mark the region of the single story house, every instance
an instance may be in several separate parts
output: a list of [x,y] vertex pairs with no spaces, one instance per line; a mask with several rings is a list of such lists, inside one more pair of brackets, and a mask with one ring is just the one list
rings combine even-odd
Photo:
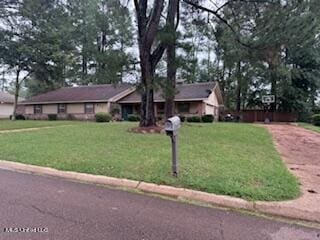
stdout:
[[[182,84],[177,84],[176,89],[177,93],[175,96],[175,106],[176,114],[186,116],[198,115],[200,116],[208,114],[213,115],[217,121],[219,118],[220,110],[223,105],[223,100],[219,86],[217,82],[206,82],[204,83]],[[128,114],[138,114],[140,110],[141,99],[140,95],[136,90],[130,94],[119,100],[118,102],[121,106],[122,119],[126,119]],[[154,94],[155,110],[156,116],[160,116],[164,114],[165,108],[165,101],[160,90]]]
[[47,119],[49,114],[57,114],[58,119],[72,119],[87,120],[94,119],[95,113],[102,112],[110,112],[113,104],[115,104],[118,100],[135,91],[134,87],[128,84],[110,85],[112,84],[104,84],[102,85],[83,86],[73,87],[66,87],[52,91],[32,97],[21,103],[21,104],[25,105],[25,117],[28,119]]
[[[0,118],[8,118],[13,114],[14,102],[15,97],[12,95],[8,93],[0,91]],[[20,101],[24,99],[20,98],[17,100]],[[19,110],[18,108],[17,110]]]
[[[117,109],[120,118],[127,119],[129,114],[139,114],[141,99],[139,92],[132,85],[126,84],[111,85],[110,83],[103,85],[86,86],[74,87],[67,87],[35,96],[21,103],[25,106],[25,116],[29,119],[47,119],[49,114],[57,114],[58,119],[77,119],[88,120],[94,118],[95,113],[102,112],[110,113],[113,109]],[[175,98],[177,114],[186,116],[193,115],[199,115],[212,114],[218,119],[221,105],[223,107],[223,102],[219,86],[216,82],[207,82],[209,83],[177,84],[177,93]],[[161,92],[156,92],[154,96],[155,106],[155,112],[158,117],[164,114],[164,101]]]

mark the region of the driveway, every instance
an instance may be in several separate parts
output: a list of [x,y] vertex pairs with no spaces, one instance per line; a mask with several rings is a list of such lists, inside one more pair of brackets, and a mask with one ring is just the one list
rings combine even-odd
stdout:
[[285,203],[298,209],[304,210],[310,214],[317,212],[319,215],[320,211],[320,138],[320,134],[297,126],[289,125],[277,125],[271,124],[269,125],[265,125],[272,135],[277,149],[288,168],[299,180],[301,187],[302,195],[299,199]]
[[[154,197],[96,186],[67,181],[62,179],[32,175],[0,170],[0,240],[17,239],[21,240],[28,239],[36,240],[40,239],[87,240],[114,239],[118,240],[139,239],[171,239],[238,240],[281,240],[285,239],[296,240],[320,240],[320,230],[306,228],[280,222],[247,215],[236,212],[212,208],[208,208],[176,202]],[[17,227],[23,228],[32,227],[45,228],[45,233],[9,233],[3,232],[4,228]]]

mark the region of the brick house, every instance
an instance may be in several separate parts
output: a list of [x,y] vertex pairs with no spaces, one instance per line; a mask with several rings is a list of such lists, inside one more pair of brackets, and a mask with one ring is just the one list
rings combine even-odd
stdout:
[[[175,104],[176,114],[181,115],[187,116],[198,115],[200,116],[208,114],[213,115],[217,121],[219,118],[220,110],[223,105],[223,101],[221,93],[219,86],[216,82],[207,82],[205,83],[183,84],[177,84],[176,89],[177,93],[175,97]],[[122,119],[126,119],[128,114],[138,114],[140,110],[141,97],[137,91],[135,91],[130,94],[119,100],[118,102],[121,106]],[[156,116],[160,116],[164,114],[165,102],[160,91],[159,91],[154,94],[155,110]]]
[[[104,85],[85,86],[75,87],[67,87],[35,96],[22,102],[25,107],[25,116],[29,119],[47,119],[49,114],[57,114],[58,119],[74,119],[89,120],[94,118],[95,113],[100,112],[105,112],[109,113],[114,109],[118,109],[120,116],[126,120],[129,114],[139,114],[140,104],[141,100],[138,92],[134,86],[127,84],[120,84],[116,85],[106,84]],[[218,84],[214,82],[206,83],[182,84],[177,85],[177,93],[175,98],[177,114],[186,116],[193,115],[213,114],[217,120],[219,116],[219,110],[223,103],[221,93]],[[155,112],[157,116],[164,114],[164,100],[161,96],[161,92],[156,92],[154,97],[155,101]]]
[[35,96],[21,103],[21,104],[25,105],[25,115],[27,119],[47,119],[49,114],[57,114],[58,119],[70,119],[87,120],[94,119],[95,113],[100,112],[105,112],[109,113],[117,101],[135,90],[135,88],[128,84],[114,85],[107,84],[103,85],[86,86],[72,87],[66,87]]

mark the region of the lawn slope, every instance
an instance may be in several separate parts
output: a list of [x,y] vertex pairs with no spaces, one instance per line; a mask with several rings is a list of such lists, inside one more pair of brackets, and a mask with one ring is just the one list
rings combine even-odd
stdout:
[[171,176],[171,151],[169,138],[163,134],[144,135],[128,132],[128,129],[136,125],[128,123],[87,124],[83,122],[72,126],[63,126],[31,132],[0,134],[0,159],[15,161],[60,169],[118,177],[189,188],[213,193],[230,195],[251,200],[280,200],[296,198],[299,194],[299,188],[296,180],[288,171],[281,160],[273,145],[271,136],[266,129],[255,125],[226,123],[202,124],[185,124],[181,129],[179,139],[180,177],[177,179]]

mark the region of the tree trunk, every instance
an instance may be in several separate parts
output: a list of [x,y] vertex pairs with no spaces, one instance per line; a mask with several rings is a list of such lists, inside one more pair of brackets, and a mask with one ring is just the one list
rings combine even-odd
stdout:
[[85,55],[83,53],[82,58],[82,72],[83,76],[86,76],[87,74],[87,59]]
[[170,0],[168,10],[167,22],[171,36],[170,40],[167,44],[167,80],[165,92],[165,115],[166,119],[172,117],[175,113],[175,98],[176,76],[176,39],[175,20],[179,6],[177,5],[179,4],[178,0]]
[[16,73],[15,89],[14,102],[12,117],[12,121],[15,121],[16,119],[16,115],[18,114],[16,114],[18,102],[19,93],[20,89],[19,76],[20,78],[20,69],[18,69]]
[[[158,31],[159,31],[161,14],[163,10],[165,1],[161,0],[153,1],[153,5],[149,4],[147,0],[134,0],[134,4],[136,11],[138,27],[138,37],[140,61],[141,73],[141,86],[142,90],[141,99],[141,114],[140,127],[145,127],[156,126],[156,121],[155,117],[153,100],[154,96],[154,84],[155,68],[161,59],[166,48],[166,44],[161,41],[156,47],[155,42]],[[153,7],[150,10],[150,14],[148,14],[148,5]],[[170,3],[179,0],[170,0],[168,8],[170,9]]]
[[156,50],[152,51],[158,30],[162,11],[164,6],[164,0],[158,0],[153,2],[152,9],[148,17],[147,15],[148,1],[146,0],[134,0],[136,12],[138,27],[138,36],[139,50],[141,73],[141,85],[142,91],[141,96],[140,127],[145,127],[156,126],[156,122],[154,110],[154,90],[154,82],[155,68],[162,56],[165,48],[160,45],[154,49]]
[[[226,83],[225,74],[225,65],[223,61],[223,63],[222,72],[220,77],[220,81],[218,80],[221,90],[221,92],[223,99],[224,104],[226,101],[226,96],[225,91],[226,89],[224,88],[226,88],[225,84],[226,86],[225,81]],[[218,67],[219,69],[219,64]]]
[[4,91],[5,89],[5,81],[6,83],[5,76],[5,71],[3,71],[2,74],[2,80],[1,87],[1,91]]
[[237,66],[237,80],[236,97],[236,111],[239,112],[241,111],[241,87],[242,83],[241,78],[241,63],[242,62],[238,61]]
[[171,117],[175,114],[175,101],[174,103],[175,97],[176,77],[176,59],[175,44],[170,44],[167,49],[167,78],[166,91],[165,96],[166,94],[165,105],[165,115],[166,119],[170,118]]
[[140,62],[141,70],[141,83],[143,87],[143,91],[141,95],[141,100],[140,121],[140,127],[145,127],[156,126],[156,120],[154,110],[154,93],[153,88],[154,70],[152,66],[150,55],[145,50],[144,52],[142,48],[140,52],[140,56],[141,64]]
[[87,55],[88,54],[87,49],[88,51],[87,46],[87,40],[86,35],[83,40],[82,47],[81,56],[82,54],[82,78],[87,76],[88,72],[88,68],[87,64],[88,60]]

